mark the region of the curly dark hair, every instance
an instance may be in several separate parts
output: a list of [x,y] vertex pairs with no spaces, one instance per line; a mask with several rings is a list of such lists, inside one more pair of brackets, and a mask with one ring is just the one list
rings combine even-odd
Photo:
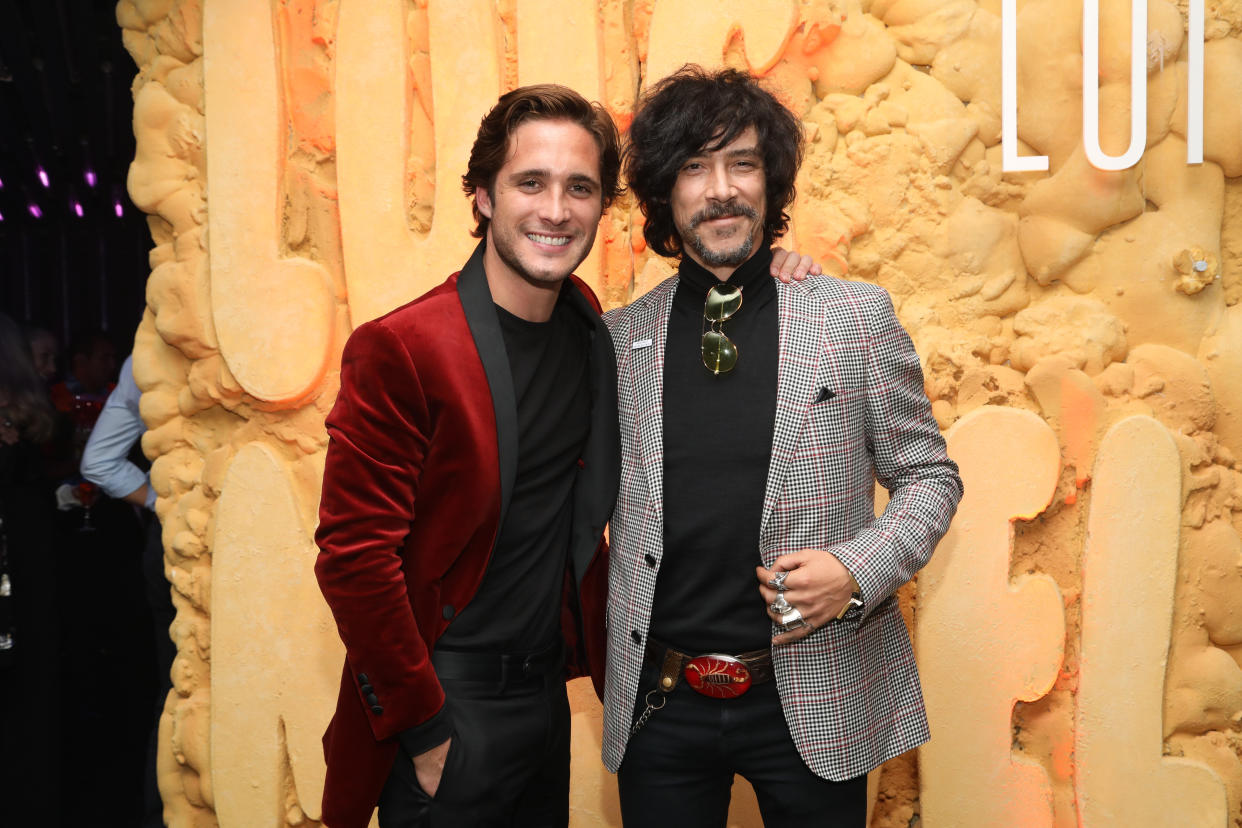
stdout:
[[750,126],[756,129],[765,175],[766,208],[764,226],[764,245],[770,245],[788,229],[789,217],[785,211],[796,197],[795,180],[803,158],[803,130],[798,118],[748,74],[732,69],[710,71],[690,63],[652,86],[643,97],[630,128],[624,159],[625,178],[646,219],[643,234],[649,246],[662,257],[682,254],[682,240],[674,224],[670,196],[685,161],[701,151],[715,151],[731,142]]
[[[520,87],[503,95],[482,120],[469,158],[467,172],[462,176],[463,190],[472,198],[480,187],[491,194],[495,178],[507,158],[509,136],[523,123],[534,120],[563,120],[579,125],[593,137],[600,153],[600,178],[603,208],[607,208],[620,192],[620,138],[612,118],[601,104],[590,102],[569,87],[553,84],[540,84]],[[477,225],[472,234],[476,239],[485,236],[490,221],[474,204],[472,208]]]

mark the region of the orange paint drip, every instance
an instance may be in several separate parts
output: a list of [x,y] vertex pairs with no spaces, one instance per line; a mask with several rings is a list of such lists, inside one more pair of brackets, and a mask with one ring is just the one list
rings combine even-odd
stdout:
[[[290,150],[303,148],[315,155],[332,153],[335,149],[335,119],[330,72],[333,45],[320,30],[317,0],[290,0],[279,7],[277,37],[284,70],[284,106],[296,144]],[[305,48],[307,42],[316,44],[318,48]]]
[[1078,470],[1077,487],[1081,490],[1090,476],[1080,470],[1090,469],[1101,415],[1099,400],[1067,375],[1061,381],[1060,419],[1067,464]]
[[1073,779],[1075,769],[1074,756],[1074,742],[1072,734],[1068,734],[1051,745],[1051,765],[1054,776],[1059,780],[1069,781]]

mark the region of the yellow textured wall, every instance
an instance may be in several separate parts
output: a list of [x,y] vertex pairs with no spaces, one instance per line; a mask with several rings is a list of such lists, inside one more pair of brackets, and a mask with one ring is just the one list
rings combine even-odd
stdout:
[[[1105,173],[1087,163],[1082,137],[1082,4],[1071,0],[573,0],[120,0],[116,16],[136,62],[132,199],[151,215],[152,269],[134,360],[176,608],[174,684],[161,722],[159,774],[172,826],[315,826],[324,776],[318,739],[331,713],[342,649],[311,572],[318,491],[341,346],[353,326],[421,293],[461,265],[472,246],[459,179],[479,118],[501,92],[523,83],[558,80],[604,102],[624,129],[641,86],[686,61],[742,66],[762,75],[806,124],[809,143],[789,240],[836,272],[889,288],[923,360],[929,397],[968,487],[957,521],[927,570],[902,593],[926,686],[933,742],[874,773],[872,827],[997,827],[1242,826],[1242,115],[1242,2],[1208,0],[1205,10],[1203,164],[1187,164],[1188,2],[1149,0],[1146,151],[1133,169]],[[644,248],[632,206],[623,199],[604,216],[596,250],[581,270],[610,307],[629,301],[672,271]],[[1100,135],[1105,152],[1121,153],[1129,139],[1129,2],[1100,2]],[[614,783],[598,763],[599,709],[587,684],[575,682],[573,825],[619,825]],[[1005,172],[1002,161],[1002,15],[1017,32],[1017,155],[1048,155],[1048,172]],[[731,823],[759,825],[752,795],[739,784]]]

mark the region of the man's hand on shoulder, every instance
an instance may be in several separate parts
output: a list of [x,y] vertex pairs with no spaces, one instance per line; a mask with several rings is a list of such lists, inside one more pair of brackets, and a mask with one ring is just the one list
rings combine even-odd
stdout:
[[[781,593],[789,606],[800,611],[803,620],[811,626],[796,627],[772,638],[773,645],[784,645],[800,640],[839,616],[848,603],[857,586],[849,570],[830,552],[817,549],[803,549],[777,558],[772,569],[756,567],[759,590],[768,609],[768,615],[775,623],[780,624],[780,615],[770,607]],[[783,585],[786,589],[780,593],[770,584],[779,572],[785,572]]]
[[451,742],[451,738],[443,743],[423,753],[413,757],[413,761],[417,780],[420,786],[428,796],[434,797],[439,787]]
[[802,281],[806,279],[808,275],[813,276],[823,275],[822,269],[809,255],[800,255],[795,251],[788,251],[781,247],[774,247],[770,270],[771,275],[783,282]]

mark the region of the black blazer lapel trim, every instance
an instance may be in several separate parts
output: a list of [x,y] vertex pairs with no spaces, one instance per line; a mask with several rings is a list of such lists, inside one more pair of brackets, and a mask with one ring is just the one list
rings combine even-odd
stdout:
[[518,446],[518,430],[515,394],[503,336],[483,267],[485,243],[481,240],[458,277],[457,288],[467,322],[486,375],[493,404],[497,435],[501,504],[498,528],[504,524],[515,481]]
[[589,373],[591,388],[590,432],[582,451],[583,468],[579,472],[574,494],[574,508],[571,552],[574,573],[579,587],[595,553],[596,547],[614,507],[619,487],[620,435],[617,408],[617,383],[616,360],[611,337],[603,320],[572,281],[567,281],[561,290],[569,292],[565,300],[591,324],[591,339]]

